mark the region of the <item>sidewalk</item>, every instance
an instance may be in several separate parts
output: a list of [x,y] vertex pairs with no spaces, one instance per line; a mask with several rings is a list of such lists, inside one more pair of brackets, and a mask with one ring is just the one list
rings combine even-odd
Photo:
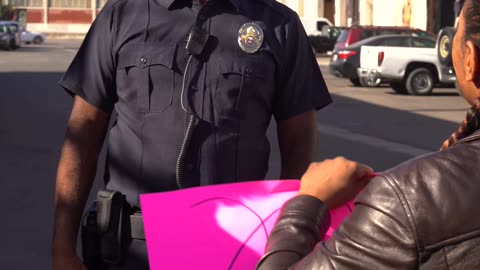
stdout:
[[317,63],[321,66],[328,66],[331,58],[331,56],[329,55],[324,54],[326,55],[316,55]]
[[47,39],[51,39],[66,40],[82,40],[84,39],[86,34],[74,34],[56,33],[44,33],[47,37]]

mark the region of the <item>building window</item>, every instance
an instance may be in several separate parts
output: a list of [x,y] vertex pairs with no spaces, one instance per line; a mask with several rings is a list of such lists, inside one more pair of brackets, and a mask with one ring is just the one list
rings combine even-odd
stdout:
[[43,3],[43,0],[8,0],[8,4],[17,7],[42,7]]
[[97,8],[99,9],[103,8],[106,3],[108,0],[97,0]]
[[90,8],[90,0],[50,0],[50,7],[57,8]]

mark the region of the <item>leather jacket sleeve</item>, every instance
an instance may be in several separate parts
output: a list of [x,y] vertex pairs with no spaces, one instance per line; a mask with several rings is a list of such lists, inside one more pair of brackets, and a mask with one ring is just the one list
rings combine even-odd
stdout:
[[359,195],[355,203],[354,211],[339,227],[330,239],[325,242],[319,241],[324,235],[329,225],[328,214],[326,207],[320,200],[309,196],[298,196],[292,199],[285,204],[268,241],[265,254],[257,265],[257,270],[306,269],[412,269],[418,266],[418,253],[413,222],[407,206],[400,189],[395,182],[383,177],[375,177]]

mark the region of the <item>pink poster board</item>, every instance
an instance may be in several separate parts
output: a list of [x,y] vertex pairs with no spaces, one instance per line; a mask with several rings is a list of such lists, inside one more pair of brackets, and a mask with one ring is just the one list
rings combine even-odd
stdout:
[[[169,192],[146,194],[140,196],[145,229],[149,260],[151,270],[170,269],[182,270],[186,269],[233,270],[243,270],[254,269],[257,262],[263,254],[268,236],[275,223],[280,209],[284,202],[296,195],[300,182],[296,180],[271,180],[267,181],[244,182],[193,188]],[[325,238],[331,237],[332,232],[351,211],[353,203],[331,211],[331,227]]]

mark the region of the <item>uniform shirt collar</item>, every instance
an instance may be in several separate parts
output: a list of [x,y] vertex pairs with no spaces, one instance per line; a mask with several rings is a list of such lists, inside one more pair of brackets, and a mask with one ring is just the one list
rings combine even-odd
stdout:
[[242,0],[229,0],[233,5],[236,9],[238,11],[239,11],[241,6]]
[[154,0],[154,1],[163,6],[166,8],[168,8],[177,0]]
[[[171,5],[176,1],[182,1],[180,0],[153,0],[155,1],[166,8],[170,8]],[[230,1],[238,11],[239,10],[240,10],[242,0],[227,0]],[[215,0],[217,1],[219,0]]]

